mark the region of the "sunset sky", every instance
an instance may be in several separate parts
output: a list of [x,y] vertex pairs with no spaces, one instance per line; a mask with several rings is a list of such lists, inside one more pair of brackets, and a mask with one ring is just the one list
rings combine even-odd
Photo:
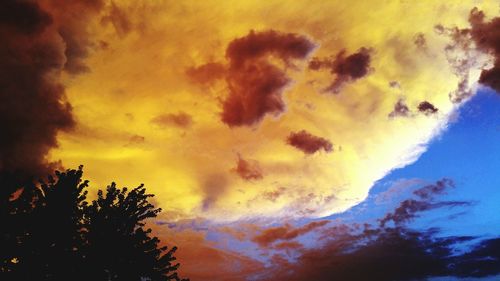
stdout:
[[[34,1],[10,1],[10,9],[0,10],[1,58],[5,63],[0,73],[1,97],[1,129],[8,137],[0,143],[0,170],[42,175],[53,169],[75,168],[82,164],[92,192],[113,182],[121,186],[135,187],[142,183],[155,195],[154,203],[164,211],[150,225],[165,244],[179,246],[180,273],[192,280],[238,281],[249,280],[500,280],[500,4],[495,0],[447,1],[211,1],[46,0]],[[11,27],[16,18],[25,18],[24,25]]]

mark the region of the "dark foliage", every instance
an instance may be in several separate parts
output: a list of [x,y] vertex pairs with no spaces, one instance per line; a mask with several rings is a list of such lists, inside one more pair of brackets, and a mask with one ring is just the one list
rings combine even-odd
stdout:
[[[56,178],[49,177],[48,181],[35,184],[28,182],[21,185],[11,177],[1,176],[1,190],[10,190],[12,193],[5,192],[0,199],[0,217],[3,229],[0,240],[0,280],[148,280],[155,281],[180,280],[176,272],[179,265],[174,263],[174,253],[176,248],[159,247],[159,238],[151,236],[151,229],[145,228],[145,219],[154,218],[160,211],[147,201],[151,196],[142,185],[130,191],[126,188],[118,189],[114,183],[104,192],[100,190],[97,199],[90,204],[86,201],[88,182],[81,179],[83,172],[81,167],[77,170],[68,170],[64,172],[56,172]],[[13,193],[15,186],[23,186]],[[18,184],[13,187],[14,181]]]

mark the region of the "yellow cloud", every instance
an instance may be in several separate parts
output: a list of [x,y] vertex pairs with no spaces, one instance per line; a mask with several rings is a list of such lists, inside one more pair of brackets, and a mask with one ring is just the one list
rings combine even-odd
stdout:
[[[60,146],[51,153],[51,159],[61,159],[66,167],[85,166],[86,174],[95,187],[102,187],[112,181],[131,186],[143,183],[155,194],[159,206],[182,217],[204,217],[216,220],[231,220],[248,217],[278,217],[323,216],[344,210],[365,199],[372,184],[393,169],[415,161],[425,150],[426,143],[445,129],[449,118],[458,105],[451,103],[448,95],[456,89],[460,80],[447,60],[444,49],[450,38],[434,31],[434,25],[466,27],[468,14],[477,1],[453,5],[445,1],[229,1],[153,1],[148,3],[120,2],[108,9],[121,9],[119,21],[112,25],[113,17],[88,23],[97,45],[88,62],[91,72],[75,77],[66,77],[67,92],[79,124],[77,130],[59,135]],[[311,56],[322,58],[334,56],[344,48],[349,55],[364,47],[371,48],[371,72],[365,77],[345,84],[338,95],[323,92],[334,78],[327,70],[318,71],[308,70],[308,60],[297,60],[294,67],[279,65],[293,81],[283,93],[287,111],[278,116],[266,115],[260,123],[253,126],[230,127],[220,121],[221,103],[228,95],[227,84],[223,81],[202,85],[194,83],[186,74],[187,69],[210,62],[228,63],[225,53],[227,45],[233,40],[247,35],[250,30],[265,31],[271,29],[305,36],[318,45]],[[333,153],[319,152],[308,155],[285,143],[289,133],[304,130],[327,139],[335,145]],[[257,162],[263,174],[263,179],[244,180],[234,172],[239,156]],[[162,114],[178,114],[180,112],[191,115],[190,126],[160,126],[151,120]],[[404,99],[411,112],[410,117],[388,118],[398,99]],[[418,113],[417,106],[421,101],[429,101],[440,110],[431,116]],[[470,81],[477,81],[479,68],[470,67]],[[495,4],[484,2],[479,8],[487,10]],[[419,35],[424,40],[416,44]],[[129,22],[124,25],[123,14]]]

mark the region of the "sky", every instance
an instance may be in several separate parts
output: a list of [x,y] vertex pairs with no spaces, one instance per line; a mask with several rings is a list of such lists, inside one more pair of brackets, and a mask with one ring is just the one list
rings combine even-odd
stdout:
[[93,191],[112,183],[130,187],[144,183],[148,191],[155,194],[154,203],[164,211],[150,225],[165,244],[179,246],[180,273],[194,280],[470,280],[498,280],[500,276],[500,179],[497,174],[500,161],[500,6],[497,1],[212,1],[114,1],[10,0],[0,8],[0,56],[6,67],[0,73],[0,128],[6,135],[0,143],[0,171],[21,177],[43,176],[55,169],[75,168],[81,165]]

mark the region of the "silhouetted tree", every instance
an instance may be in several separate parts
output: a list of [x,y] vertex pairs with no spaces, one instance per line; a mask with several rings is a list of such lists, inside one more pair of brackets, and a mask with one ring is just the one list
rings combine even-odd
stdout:
[[8,280],[12,279],[21,266],[19,263],[19,259],[22,254],[25,243],[30,239],[30,228],[32,227],[34,203],[35,199],[38,195],[37,190],[30,181],[22,181],[13,174],[0,173],[0,226],[2,230],[0,232],[0,272],[1,276]]
[[147,193],[143,185],[128,191],[127,187],[119,190],[113,182],[107,189],[105,193],[100,190],[97,198],[88,209],[88,228],[89,260],[95,270],[95,275],[90,277],[94,280],[179,280],[176,271],[180,264],[173,264],[175,247],[168,251],[166,247],[159,247],[159,238],[150,236],[151,229],[146,229],[144,220],[155,217],[162,210],[154,207],[147,199],[154,196]]
[[0,221],[3,230],[0,238],[0,280],[138,280],[179,280],[176,271],[179,264],[173,264],[175,247],[168,251],[166,247],[159,247],[159,239],[151,235],[151,229],[145,229],[145,219],[156,217],[160,209],[156,209],[147,200],[154,195],[148,194],[142,185],[128,192],[126,188],[118,189],[114,183],[105,192],[99,191],[97,199],[90,204],[86,201],[88,181],[82,181],[82,166],[77,170],[68,170],[64,172],[56,172],[56,178],[49,177],[47,181],[34,184],[30,181],[21,182],[8,180],[0,175],[0,188],[4,188],[0,198]]
[[56,172],[57,180],[50,176],[47,182],[41,182],[37,185],[28,181],[23,183],[21,189],[16,192],[15,197],[10,197],[4,208],[8,210],[2,217],[8,227],[3,234],[11,239],[6,239],[7,250],[2,257],[3,264],[2,273],[7,280],[78,280],[78,278],[85,269],[81,259],[82,248],[85,244],[84,236],[85,230],[83,218],[87,205],[85,201],[87,192],[83,190],[87,187],[87,182],[81,183],[82,167],[77,170],[69,170],[64,173]]

